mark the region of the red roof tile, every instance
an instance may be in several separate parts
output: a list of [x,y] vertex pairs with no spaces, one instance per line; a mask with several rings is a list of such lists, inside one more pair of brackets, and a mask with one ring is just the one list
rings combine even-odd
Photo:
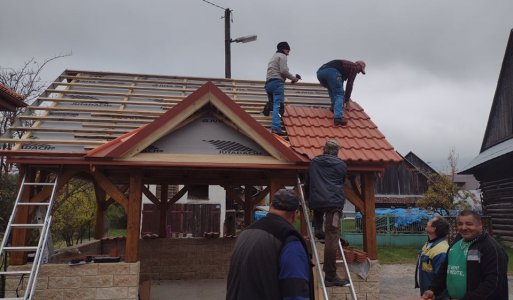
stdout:
[[0,83],[0,110],[7,110],[12,111],[16,109],[16,107],[22,107],[27,106],[27,104],[23,102],[23,97],[15,92],[8,88],[4,85]]
[[347,118],[348,122],[347,126],[334,126],[333,121],[333,114],[327,107],[319,107],[292,105],[287,105],[283,118],[283,122],[287,132],[292,149],[307,156],[311,159],[318,155],[322,154],[324,145],[327,139],[336,139],[342,147],[338,155],[349,164],[354,163],[375,163],[382,164],[397,163],[402,160],[391,145],[370,118],[356,102],[351,102],[349,108],[345,110],[344,116]]

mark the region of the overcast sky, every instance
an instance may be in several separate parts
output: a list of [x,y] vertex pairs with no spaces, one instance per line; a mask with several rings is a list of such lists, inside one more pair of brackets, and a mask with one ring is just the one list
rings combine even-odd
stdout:
[[[513,0],[332,0],[254,0],[210,0],[221,7],[233,9],[232,38],[255,34],[259,36],[257,41],[245,44],[232,44],[232,79],[264,80],[267,63],[279,41],[288,41],[291,46],[289,65],[291,72],[301,74],[305,82],[317,82],[315,73],[319,66],[332,59],[363,60],[367,62],[367,75],[356,76],[352,98],[362,106],[396,150],[405,155],[411,150],[438,171],[447,171],[447,155],[453,147],[459,156],[460,170],[479,153],[508,38],[513,25]],[[200,0],[91,0],[85,1],[63,0],[2,0],[0,12],[0,67],[19,67],[31,57],[39,61],[72,51],[72,56],[53,61],[42,74],[43,80],[50,82],[66,69],[139,73],[166,75],[224,77],[224,10]]]

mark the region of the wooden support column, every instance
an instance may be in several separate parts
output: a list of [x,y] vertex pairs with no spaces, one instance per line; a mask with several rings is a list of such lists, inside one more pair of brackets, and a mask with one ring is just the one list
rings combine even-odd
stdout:
[[[12,237],[11,246],[25,246],[27,238],[27,230],[23,228],[12,229]],[[20,206],[17,211],[15,218],[15,223],[20,223],[25,224],[29,223],[29,206]],[[27,252],[12,252],[11,254],[10,265],[21,265],[26,264],[27,258]],[[23,189],[20,201],[23,202],[29,202],[31,194],[31,189],[28,187]],[[31,172],[27,174],[26,182],[33,182],[35,177],[36,172],[34,170],[22,169],[26,172]],[[20,172],[20,176],[18,179],[18,190],[22,188],[21,184],[23,177],[22,171]]]
[[247,185],[245,186],[244,201],[244,223],[246,227],[250,225],[252,221],[252,214],[254,206],[253,203],[250,191],[251,187],[252,186]]
[[127,232],[125,256],[125,261],[130,263],[139,261],[138,260],[140,228],[141,215],[142,193],[142,171],[135,171],[130,174],[129,197],[128,202],[127,225]]
[[374,192],[375,178],[375,173],[365,173],[361,175],[362,187],[362,192],[364,200],[364,214],[365,218],[364,223],[365,224],[364,229],[363,237],[364,249],[367,253],[370,259],[375,260],[377,259],[377,240],[376,227],[375,204],[375,196]]
[[160,208],[159,236],[162,238],[166,237],[167,212],[168,206],[168,184],[161,184],[160,203],[159,210]]
[[269,200],[269,205],[271,205],[272,199],[273,197],[276,192],[284,187],[283,182],[277,178],[272,178],[270,183]]
[[106,204],[106,194],[104,190],[100,188],[97,184],[94,184],[96,199],[97,207],[96,212],[95,235],[95,239],[100,239],[104,237],[104,233],[105,223],[104,224],[105,213],[104,213],[107,207]]

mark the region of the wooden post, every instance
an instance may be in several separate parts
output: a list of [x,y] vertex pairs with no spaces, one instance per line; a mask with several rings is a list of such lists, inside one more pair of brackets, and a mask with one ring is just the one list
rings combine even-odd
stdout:
[[100,239],[104,237],[104,225],[105,227],[104,220],[105,214],[104,214],[106,207],[106,194],[104,190],[96,184],[94,184],[96,199],[97,207],[96,212],[95,235],[95,239]]
[[252,199],[250,191],[251,186],[247,185],[245,186],[244,201],[244,222],[246,227],[250,225],[252,221],[252,216],[253,208],[254,208]]
[[137,171],[130,174],[130,179],[127,221],[127,234],[125,256],[125,261],[130,263],[138,261],[139,239],[140,233],[141,207],[142,199],[142,171]]
[[[12,246],[25,246],[27,239],[27,230],[23,228],[12,229]],[[29,206],[20,206],[17,211],[15,218],[15,223],[20,223],[25,224],[29,223]],[[22,265],[26,264],[27,260],[27,252],[12,252],[11,255],[10,265]],[[23,189],[20,201],[23,202],[29,202],[31,194],[31,189],[32,188],[28,187]],[[36,172],[33,170],[21,169],[28,173],[27,174],[26,182],[33,182]],[[20,176],[18,179],[18,190],[22,188],[21,184],[23,175],[20,171]]]
[[269,205],[271,205],[274,194],[279,190],[283,188],[283,184],[280,180],[276,178],[272,178],[270,183],[269,200]]
[[159,234],[160,238],[165,238],[167,233],[166,228],[167,220],[168,198],[168,184],[161,184],[160,203],[159,209],[160,209],[159,231]]
[[374,192],[375,178],[375,173],[364,173],[361,178],[362,180],[362,190],[364,201],[364,210],[365,221],[364,232],[364,251],[366,251],[370,259],[374,260],[378,258],[377,255],[377,241],[376,228],[375,205],[375,196]]

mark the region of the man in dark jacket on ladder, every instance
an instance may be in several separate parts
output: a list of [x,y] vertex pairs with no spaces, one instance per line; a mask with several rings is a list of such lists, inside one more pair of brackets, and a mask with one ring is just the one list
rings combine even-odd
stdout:
[[[336,255],[341,232],[341,227],[340,227],[345,199],[343,191],[347,169],[345,162],[338,157],[340,146],[336,140],[330,139],[325,144],[323,154],[316,157],[311,161],[305,182],[305,189],[310,209],[314,210],[314,225],[316,238],[320,239],[325,238],[324,259],[325,284],[327,287],[334,286],[345,286],[350,282],[346,279],[341,279],[336,272]],[[324,233],[322,229],[323,223],[323,214],[324,216]]]

